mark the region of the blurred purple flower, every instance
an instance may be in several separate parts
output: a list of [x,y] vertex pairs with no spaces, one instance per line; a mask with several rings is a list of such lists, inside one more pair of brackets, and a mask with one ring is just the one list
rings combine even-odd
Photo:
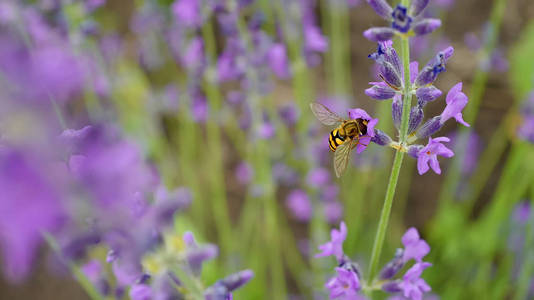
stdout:
[[244,161],[241,161],[243,162],[239,163],[235,170],[235,174],[237,181],[241,184],[245,184],[243,185],[250,183],[252,179],[254,174],[254,170],[252,169],[251,165]]
[[340,261],[342,260],[344,254],[343,249],[343,243],[346,238],[347,234],[347,229],[346,224],[342,221],[340,224],[340,230],[334,229],[331,230],[331,240],[328,242],[319,246],[320,253],[316,254],[315,257],[323,257],[333,255]]
[[191,111],[193,118],[194,121],[198,123],[205,123],[209,115],[209,109],[208,104],[206,99],[203,95],[199,94],[198,94],[194,96],[191,106]]
[[296,124],[298,119],[299,112],[292,101],[286,105],[284,105],[278,109],[279,116],[286,125],[287,126],[292,126]]
[[330,173],[327,169],[319,167],[320,168],[315,168],[309,171],[309,172],[306,179],[307,184],[313,187],[317,188],[325,185],[329,182],[331,178]]
[[279,43],[275,43],[270,47],[268,54],[268,60],[270,67],[276,76],[282,79],[287,79],[290,75],[287,53],[286,49],[284,44]]
[[312,25],[308,25],[310,26],[305,26],[304,30],[305,46],[308,51],[315,52],[326,52],[328,49],[328,41],[326,37],[322,35],[319,27]]
[[289,193],[286,199],[286,204],[292,213],[295,218],[300,221],[305,222],[309,221],[311,217],[313,212],[313,208],[310,200],[306,192],[299,189],[295,189]]
[[29,273],[37,251],[43,240],[42,233],[52,233],[60,228],[66,219],[66,213],[61,203],[61,196],[58,190],[49,180],[60,177],[49,166],[45,167],[42,162],[34,159],[28,154],[12,149],[3,148],[0,152],[0,189],[2,193],[0,197],[0,244],[3,256],[3,266],[7,279],[14,282],[23,280]]
[[402,242],[404,246],[404,250],[403,257],[404,262],[408,262],[411,258],[419,262],[421,262],[424,256],[428,254],[430,250],[430,246],[424,240],[420,238],[419,234],[416,228],[410,227],[402,237]]
[[399,283],[399,286],[402,291],[403,295],[409,299],[414,300],[422,300],[424,293],[431,290],[430,286],[421,278],[422,273],[426,268],[431,266],[432,264],[424,262],[419,262],[412,266],[405,274],[401,283]]
[[199,27],[202,25],[203,19],[202,21],[201,1],[197,0],[176,0],[172,5],[172,11],[177,21],[178,22],[188,27]]
[[522,201],[516,205],[514,210],[513,213],[513,219],[517,222],[521,224],[526,224],[530,218],[532,209],[529,201]]
[[336,224],[343,216],[343,207],[341,203],[337,201],[328,201],[323,204],[324,206],[324,212],[326,221],[330,224]]
[[441,171],[439,163],[437,159],[437,155],[443,156],[449,158],[455,154],[453,152],[441,143],[450,141],[450,139],[446,137],[440,137],[432,139],[433,138],[429,137],[429,141],[427,145],[420,150],[417,155],[417,166],[419,174],[421,175],[425,173],[429,170],[429,164],[433,171],[437,174],[441,174]]
[[244,270],[228,276],[218,281],[204,291],[204,300],[231,300],[232,296],[231,292],[241,287],[247,283],[253,278],[254,274],[251,270]]
[[326,284],[326,288],[330,290],[330,298],[333,299],[339,298],[348,300],[350,299],[355,300],[359,299],[358,292],[361,288],[359,279],[357,274],[351,270],[339,267],[336,267],[337,276],[330,279]]
[[152,300],[153,298],[153,292],[150,286],[145,284],[135,284],[131,286],[129,293],[130,299],[135,300]]

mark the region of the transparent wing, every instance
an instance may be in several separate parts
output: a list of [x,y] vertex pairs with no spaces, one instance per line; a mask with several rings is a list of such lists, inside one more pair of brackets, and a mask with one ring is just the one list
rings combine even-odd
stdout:
[[340,116],[333,112],[325,106],[319,103],[310,103],[310,107],[312,111],[319,121],[325,125],[334,125],[343,122],[343,120]]
[[351,150],[357,145],[358,141],[357,140],[359,139],[351,139],[338,146],[334,154],[334,167],[336,175],[339,178],[344,172],[346,168],[349,161]]

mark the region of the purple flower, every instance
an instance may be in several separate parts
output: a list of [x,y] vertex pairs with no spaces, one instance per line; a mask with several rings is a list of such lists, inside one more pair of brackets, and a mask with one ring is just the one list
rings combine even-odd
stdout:
[[308,196],[305,191],[298,189],[291,191],[287,197],[286,202],[287,207],[290,209],[295,218],[299,220],[304,222],[309,221],[313,212],[313,208],[310,200]]
[[431,84],[436,80],[438,75],[446,70],[445,65],[448,60],[454,52],[454,47],[448,47],[441,51],[425,65],[421,71],[417,75],[414,82],[416,87],[422,87],[427,86]]
[[310,186],[315,187],[320,187],[326,185],[330,180],[330,172],[324,168],[314,168],[308,173],[306,181]]
[[320,253],[316,254],[315,257],[322,257],[334,255],[340,262],[344,255],[343,248],[343,243],[346,238],[347,233],[347,229],[346,224],[342,221],[340,224],[340,230],[334,229],[331,230],[331,240],[328,242],[319,246]]
[[336,267],[337,276],[333,277],[325,284],[326,288],[330,290],[330,298],[333,299],[340,298],[349,300],[350,299],[359,299],[357,294],[361,287],[359,279],[357,274],[351,270],[339,267]]
[[202,25],[202,21],[201,2],[198,0],[176,0],[172,5],[172,11],[177,21],[188,27],[198,27]]
[[290,103],[279,108],[278,112],[280,117],[284,123],[288,126],[292,126],[295,125],[298,119],[299,112],[293,103],[292,101],[291,103]]
[[430,136],[428,144],[419,151],[417,158],[418,159],[417,166],[419,174],[421,175],[425,173],[429,170],[429,164],[433,171],[437,174],[441,174],[441,171],[439,163],[437,159],[437,155],[443,156],[449,158],[455,154],[449,149],[444,145],[440,143],[444,142],[448,142],[451,140],[446,137],[440,137],[433,139]]
[[530,201],[524,201],[517,204],[513,212],[513,219],[517,222],[521,224],[526,224],[528,221],[530,217],[531,213],[531,206],[529,202]]
[[324,205],[324,212],[326,221],[330,224],[334,224],[338,222],[342,218],[343,214],[343,207],[341,203],[337,201],[327,201]]
[[365,134],[367,136],[371,138],[375,136],[375,132],[374,128],[378,122],[378,119],[374,118],[371,117],[366,111],[362,109],[356,108],[357,109],[352,109],[348,110],[349,118],[352,119],[356,119],[360,118],[367,121],[367,130]]
[[231,292],[237,289],[245,284],[253,278],[254,274],[251,270],[244,270],[226,277],[218,281],[204,291],[204,298],[207,300],[231,300],[232,296]]
[[304,27],[305,46],[308,51],[315,52],[326,52],[328,49],[328,41],[326,37],[322,35],[320,30],[317,26],[309,25]]
[[198,123],[205,123],[209,115],[209,109],[208,104],[206,99],[203,95],[199,94],[197,94],[193,99],[191,106],[191,111],[194,121]]
[[254,174],[254,172],[251,166],[247,163],[243,161],[237,166],[235,171],[235,175],[237,179],[240,184],[247,184],[251,181]]
[[399,287],[402,291],[403,295],[409,299],[414,300],[420,300],[423,298],[423,294],[431,290],[430,286],[420,277],[422,273],[426,268],[431,266],[432,264],[424,262],[417,263],[408,270],[403,277],[403,281],[399,283]]
[[367,0],[367,1],[377,14],[387,21],[391,23],[391,28],[385,27],[376,27],[368,29],[364,32],[364,36],[368,39],[374,41],[382,41],[391,40],[395,34],[408,34],[412,32],[416,35],[422,35],[430,33],[440,27],[442,21],[435,19],[422,19],[418,17],[428,4],[428,0],[417,0],[413,1],[409,9],[399,3],[394,9],[384,0]]
[[151,300],[153,295],[152,296],[153,292],[151,288],[151,287],[145,284],[133,284],[129,292],[130,299],[135,300]]
[[37,251],[43,240],[42,234],[46,232],[51,233],[59,229],[65,220],[65,212],[61,202],[61,196],[56,186],[52,185],[50,179],[54,178],[56,184],[61,174],[56,174],[50,166],[46,166],[40,161],[33,159],[30,155],[11,149],[3,149],[0,153],[0,188],[2,192],[0,198],[0,245],[3,258],[3,266],[7,279],[16,282],[24,279],[29,272]]
[[470,125],[463,120],[463,117],[461,112],[467,104],[468,100],[467,96],[461,91],[462,87],[462,81],[451,88],[447,95],[446,100],[447,105],[441,115],[441,124],[443,124],[449,119],[454,117],[456,120],[458,122],[465,126],[469,127]]
[[404,246],[403,261],[407,262],[411,259],[418,261],[416,262],[421,262],[424,256],[428,254],[430,250],[430,246],[424,240],[420,238],[419,234],[416,228],[413,227],[408,229],[402,238],[402,242]]
[[272,70],[279,78],[286,79],[290,76],[289,69],[287,53],[284,44],[279,43],[275,43],[269,50],[268,55],[268,61],[270,66]]

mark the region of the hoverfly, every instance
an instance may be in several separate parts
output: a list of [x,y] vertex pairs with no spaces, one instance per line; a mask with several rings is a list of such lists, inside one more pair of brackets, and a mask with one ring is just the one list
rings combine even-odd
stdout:
[[335,129],[330,132],[329,139],[329,146],[331,151],[334,152],[334,168],[337,177],[340,177],[345,170],[349,160],[351,151],[353,149],[360,143],[360,138],[366,134],[368,121],[360,118],[347,120],[342,118],[320,103],[311,103],[310,106],[313,113],[321,123],[328,126],[337,125]]

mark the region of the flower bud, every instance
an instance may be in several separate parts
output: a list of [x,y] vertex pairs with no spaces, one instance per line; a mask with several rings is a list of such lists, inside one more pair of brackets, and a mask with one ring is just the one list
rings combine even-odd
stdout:
[[390,99],[395,95],[395,91],[388,86],[388,85],[383,82],[374,82],[372,87],[365,90],[365,94],[374,99],[379,100],[385,100]]
[[418,105],[411,108],[410,115],[408,133],[412,133],[420,124],[422,120],[424,115],[423,110],[421,106]]
[[381,146],[387,146],[391,144],[392,143],[392,139],[384,132],[378,129],[375,129],[375,136],[370,140],[373,142]]
[[221,280],[221,283],[230,291],[232,291],[242,286],[248,282],[254,275],[253,271],[249,270],[245,270],[238,272],[231,275]]
[[422,139],[432,135],[441,129],[442,125],[440,121],[441,121],[441,116],[437,116],[429,120],[424,124],[419,129],[416,134],[417,137]]
[[429,18],[421,20],[413,25],[413,30],[416,35],[423,35],[428,34],[434,31],[441,26],[441,20],[437,19]]
[[385,41],[389,40],[393,38],[395,34],[395,30],[391,28],[387,27],[374,27],[367,30],[363,33],[364,37],[368,39],[369,40],[376,42]]
[[402,115],[402,109],[403,104],[402,95],[398,94],[394,96],[392,103],[392,117],[395,127],[399,130],[400,126]]
[[395,255],[393,259],[389,262],[386,265],[381,271],[380,274],[380,279],[384,280],[393,278],[403,267],[404,265],[403,254],[404,256],[404,251],[402,248],[398,248],[395,253]]
[[386,283],[382,285],[382,290],[389,293],[397,293],[402,291],[402,288],[401,290],[400,285],[401,281],[397,280],[393,281],[391,281]]
[[416,90],[416,96],[423,104],[423,106],[427,102],[433,101],[434,100],[441,96],[442,92],[438,89],[435,87],[431,85],[432,86],[425,87],[421,87]]

